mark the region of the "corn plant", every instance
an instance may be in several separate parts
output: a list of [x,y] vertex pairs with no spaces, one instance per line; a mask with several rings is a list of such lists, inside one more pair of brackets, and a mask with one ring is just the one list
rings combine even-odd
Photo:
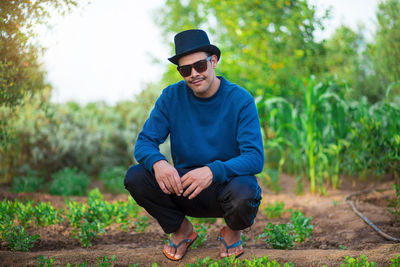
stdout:
[[395,199],[390,202],[388,208],[389,206],[388,211],[395,216],[396,220],[400,220],[400,185],[393,184],[393,187],[395,191]]

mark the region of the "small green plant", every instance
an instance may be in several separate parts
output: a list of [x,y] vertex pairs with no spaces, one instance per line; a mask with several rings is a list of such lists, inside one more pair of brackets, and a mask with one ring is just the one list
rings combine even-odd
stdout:
[[391,262],[389,266],[390,267],[400,267],[400,254],[399,254],[395,256],[397,257],[395,258],[391,258]]
[[45,257],[42,255],[40,255],[38,259],[37,266],[40,267],[53,267],[55,262],[56,261],[54,257],[50,257],[50,258]]
[[99,175],[99,180],[103,183],[106,190],[114,194],[118,194],[125,193],[127,192],[123,184],[124,176],[125,178],[126,168],[122,166],[116,166],[114,167],[106,168],[106,169],[102,171]]
[[310,238],[313,232],[313,225],[310,224],[312,217],[306,217],[301,211],[297,210],[298,211],[291,212],[291,221],[293,225],[293,231],[295,238],[295,242],[302,243],[306,238]]
[[135,231],[138,232],[144,232],[149,225],[149,217],[145,216],[140,216],[134,223],[135,227]]
[[336,200],[332,200],[332,204],[335,208],[337,205],[337,201]]
[[341,245],[340,243],[339,248],[339,249],[343,250],[347,250],[347,246]]
[[11,189],[11,191],[16,193],[25,192],[35,192],[40,190],[43,184],[44,179],[37,176],[37,172],[33,171],[29,171],[27,175],[15,177],[12,182]]
[[67,167],[57,172],[52,175],[52,180],[50,184],[50,193],[55,195],[70,196],[76,195],[77,196],[82,196],[86,194],[89,185],[91,181],[90,177],[84,173],[77,170],[77,168],[69,168]]
[[299,211],[291,211],[291,222],[284,224],[273,224],[269,222],[265,228],[263,233],[255,238],[256,242],[259,238],[263,238],[266,243],[275,249],[289,249],[293,247],[297,243],[301,243],[307,238],[311,237],[313,231],[313,227],[310,223],[312,217],[306,217]]
[[86,205],[82,205],[75,201],[67,201],[66,204],[65,215],[71,225],[71,226],[76,227],[76,228],[80,226],[81,220],[84,216],[87,210],[87,206]]
[[80,231],[76,230],[72,230],[73,234],[73,237],[79,240],[83,248],[84,247],[88,247],[92,245],[91,242],[96,236],[101,235],[105,232],[104,228],[102,223],[98,221],[90,222],[88,222],[85,218],[84,221],[80,226]]
[[395,191],[395,199],[389,202],[388,211],[395,216],[396,220],[400,220],[400,185],[393,184],[393,187]]
[[[269,260],[268,256],[264,256],[260,258],[253,257],[252,260],[245,259],[241,260],[242,259],[237,259],[233,256],[231,257],[226,257],[222,259],[215,261],[209,257],[202,259],[197,259],[196,263],[192,264],[186,264],[185,267],[203,267],[207,266],[216,267],[243,267],[247,266],[252,267],[252,266],[256,267],[257,266],[280,267],[281,265],[275,260]],[[287,262],[283,264],[283,267],[294,267],[294,264],[291,262],[287,263]]]
[[203,244],[207,239],[208,238],[207,231],[210,227],[209,225],[207,226],[206,226],[203,224],[197,224],[193,226],[198,234],[198,236],[195,242],[193,243],[192,248],[197,248]]
[[275,202],[274,204],[268,203],[266,207],[263,210],[263,214],[268,218],[278,218],[282,216],[282,215],[285,211],[284,206],[285,206],[284,202],[280,202],[276,201]]
[[54,209],[54,207],[50,204],[52,203],[39,202],[34,208],[34,217],[38,226],[46,226],[59,223],[63,220],[58,210]]
[[37,234],[31,236],[27,233],[24,227],[19,225],[15,226],[9,224],[2,229],[1,234],[3,240],[7,242],[9,248],[13,251],[21,251],[25,252],[29,251],[29,249],[33,247],[35,241],[41,237]]
[[15,205],[15,209],[16,213],[15,214],[21,226],[25,227],[23,228],[28,228],[34,217],[35,210],[33,205],[34,203],[33,201],[29,201],[26,203],[25,204],[19,201],[15,201],[14,203]]
[[354,258],[347,256],[345,256],[345,258],[342,264],[340,264],[340,267],[371,267],[376,266],[378,265],[374,262],[369,263],[367,257],[363,254],[359,257],[361,258]]
[[267,226],[265,227],[264,231],[265,232],[257,237],[260,238],[264,238],[264,241],[273,248],[276,249],[288,249],[292,248],[295,244],[295,238],[291,233],[294,227],[290,224],[273,224],[269,222]]
[[113,262],[117,261],[116,260],[116,255],[113,255],[110,262],[110,260],[109,260],[107,256],[104,256],[101,262],[99,258],[97,258],[97,266],[100,267],[109,267],[113,265]]

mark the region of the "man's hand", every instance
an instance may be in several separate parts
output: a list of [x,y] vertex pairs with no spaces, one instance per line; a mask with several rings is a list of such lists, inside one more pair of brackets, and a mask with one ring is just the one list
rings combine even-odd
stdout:
[[176,169],[166,161],[164,160],[160,160],[153,165],[153,169],[155,176],[156,179],[161,189],[164,193],[169,194],[174,193],[180,197],[183,192],[183,188],[181,180],[178,173]]
[[213,179],[213,175],[210,168],[207,166],[199,168],[198,168],[191,171],[185,174],[181,179],[183,187],[183,188],[187,188],[183,194],[184,197],[189,196],[188,198],[191,199],[195,198],[197,195],[211,184]]

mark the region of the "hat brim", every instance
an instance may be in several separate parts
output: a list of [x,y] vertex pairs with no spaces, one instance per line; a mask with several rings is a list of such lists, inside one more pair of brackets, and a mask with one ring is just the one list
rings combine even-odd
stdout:
[[220,59],[220,55],[221,53],[218,47],[217,47],[213,45],[205,45],[207,46],[203,46],[193,49],[189,50],[179,54],[177,54],[172,57],[168,58],[168,60],[174,64],[178,65],[178,60],[182,57],[186,55],[191,54],[197,52],[209,52],[216,55],[218,60]]

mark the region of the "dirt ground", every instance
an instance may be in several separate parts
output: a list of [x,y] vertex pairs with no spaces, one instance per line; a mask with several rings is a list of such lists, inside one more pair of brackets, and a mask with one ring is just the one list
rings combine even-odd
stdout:
[[[358,257],[363,254],[367,255],[369,261],[375,261],[380,266],[389,266],[390,260],[400,254],[400,243],[386,240],[355,214],[344,198],[351,193],[367,189],[386,189],[357,196],[352,198],[358,210],[362,213],[384,232],[396,238],[400,238],[400,222],[396,222],[394,216],[387,211],[388,202],[395,197],[392,185],[394,181],[389,178],[376,182],[345,181],[341,185],[339,190],[328,190],[328,196],[322,196],[306,193],[302,195],[294,195],[296,183],[294,178],[287,175],[282,175],[280,181],[281,190],[279,194],[274,194],[263,185],[263,203],[253,226],[244,233],[248,240],[245,246],[245,253],[240,259],[267,256],[271,260],[276,259],[279,263],[292,262],[296,266],[339,266],[345,256]],[[40,254],[46,257],[55,257],[57,265],[66,266],[67,263],[76,264],[81,264],[86,261],[90,265],[97,265],[97,259],[106,255],[110,258],[116,254],[115,266],[126,266],[139,263],[139,266],[151,266],[153,262],[161,266],[183,266],[187,263],[195,263],[198,258],[210,257],[215,260],[219,259],[219,244],[217,237],[223,221],[220,219],[207,230],[208,240],[198,248],[189,250],[181,262],[170,262],[162,253],[162,248],[167,235],[163,234],[160,228],[152,218],[150,224],[144,233],[137,233],[131,229],[126,232],[119,230],[114,226],[109,227],[104,235],[96,238],[91,248],[82,248],[77,240],[71,237],[71,229],[67,223],[33,229],[30,233],[38,233],[41,237],[30,252],[12,252],[8,250],[4,242],[0,244],[0,266],[36,266]],[[268,204],[276,201],[283,201],[286,208],[299,209],[307,216],[312,216],[311,224],[315,227],[312,238],[290,250],[280,250],[272,249],[262,240],[254,241],[254,237],[262,233],[268,222],[277,223],[287,223],[291,214],[286,213],[283,218],[275,219],[267,219],[260,210]],[[0,199],[6,198],[10,200],[27,198],[39,201],[49,201],[57,208],[63,207],[64,198],[40,193],[28,193],[14,194],[7,192],[4,188],[0,190]],[[126,200],[128,195],[113,196],[105,194],[107,201],[120,200]],[[74,200],[87,200],[82,197]],[[309,191],[307,186],[304,191]]]

